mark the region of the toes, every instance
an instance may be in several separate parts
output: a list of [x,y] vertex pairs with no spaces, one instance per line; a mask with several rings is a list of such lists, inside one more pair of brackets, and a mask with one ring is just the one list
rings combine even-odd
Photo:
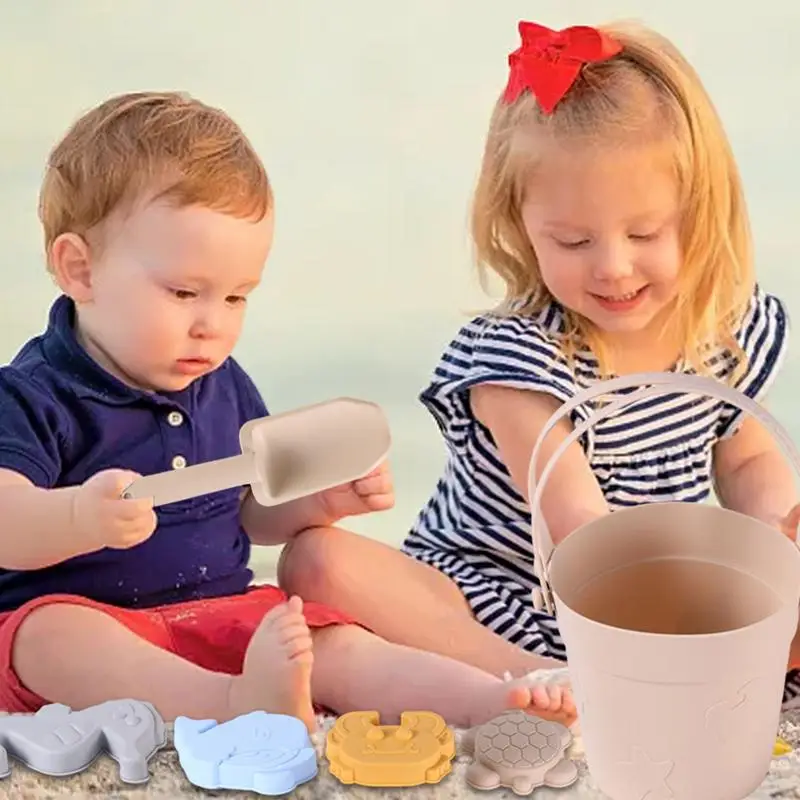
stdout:
[[507,703],[510,708],[525,709],[529,707],[532,703],[532,696],[529,687],[518,685],[509,689],[507,697]]
[[292,616],[280,621],[276,627],[275,634],[276,639],[279,643],[284,644],[298,637],[306,637],[310,636],[310,631],[304,618],[302,616],[298,617]]
[[262,619],[262,623],[260,624],[274,625],[283,620],[287,615],[296,613],[288,601],[287,603],[282,603],[268,610]]
[[532,704],[537,708],[544,710],[551,710],[552,702],[551,696],[547,686],[541,685],[536,685],[532,690]]
[[290,642],[287,642],[284,646],[284,651],[291,660],[303,664],[311,664],[314,660],[314,651],[310,636],[299,636]]
[[308,648],[312,648],[312,642],[311,633],[305,624],[291,629],[282,630],[279,637],[276,637],[277,644],[284,649],[294,650],[298,648],[300,642],[307,643]]
[[302,610],[301,604],[299,611],[295,604],[293,608],[288,602],[267,611],[262,621],[262,625],[266,625],[283,635],[285,631],[300,627],[307,630],[307,625]]
[[299,596],[293,595],[288,600],[286,604],[290,610],[296,613],[301,613],[303,608],[303,601]]
[[288,615],[302,615],[303,607],[303,600],[298,596],[292,596],[287,600],[272,608],[265,614],[264,619],[272,621],[278,620]]
[[557,685],[548,687],[550,705],[549,706],[549,710],[554,711],[558,711],[563,710],[563,706],[564,694],[563,687]]

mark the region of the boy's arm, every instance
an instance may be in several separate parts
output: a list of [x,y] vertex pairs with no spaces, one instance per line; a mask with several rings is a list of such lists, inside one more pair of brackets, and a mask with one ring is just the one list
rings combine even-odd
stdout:
[[[518,491],[528,502],[528,476],[530,460],[534,446],[544,425],[560,405],[558,400],[544,393],[482,383],[470,390],[471,405],[476,418],[489,429],[504,463]],[[542,512],[554,544],[558,543],[583,524],[609,512],[605,498],[579,443],[575,442],[566,450],[553,470],[542,497]],[[573,429],[569,420],[564,419],[548,435],[541,448],[537,473],[538,477],[551,456]]]
[[[344,517],[388,509],[393,503],[393,493],[387,465],[383,464],[362,478],[342,486],[276,506],[265,507],[256,502],[249,487],[242,492],[240,506],[240,524],[252,542],[257,545],[277,545],[284,544],[300,532],[309,528],[330,526]],[[240,408],[240,424],[244,424],[250,420],[267,416],[269,412],[259,392],[250,378],[235,360],[230,359],[231,374],[237,386]]]
[[73,500],[77,487],[50,489],[39,488],[23,475],[7,469],[0,469],[0,555],[0,568],[18,570],[32,570],[46,567],[90,551],[77,546],[72,516]]
[[798,501],[794,475],[790,466],[782,454],[772,435],[755,419],[746,418],[739,429],[731,438],[719,440],[714,448],[713,462],[716,493],[722,505],[733,510],[752,516],[776,527],[780,527],[786,517]]
[[279,545],[285,543],[302,530],[331,524],[331,520],[326,517],[317,495],[301,498],[276,506],[263,506],[257,502],[248,487],[242,494],[240,517],[241,525],[253,543],[257,545]]

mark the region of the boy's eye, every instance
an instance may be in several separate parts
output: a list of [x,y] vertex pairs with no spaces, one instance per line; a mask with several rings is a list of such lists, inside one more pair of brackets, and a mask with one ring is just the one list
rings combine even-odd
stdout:
[[172,292],[176,298],[181,299],[191,299],[196,297],[196,292],[190,290],[180,289],[172,289]]
[[243,296],[230,296],[227,298],[227,302],[233,305],[243,304],[246,303],[247,298]]

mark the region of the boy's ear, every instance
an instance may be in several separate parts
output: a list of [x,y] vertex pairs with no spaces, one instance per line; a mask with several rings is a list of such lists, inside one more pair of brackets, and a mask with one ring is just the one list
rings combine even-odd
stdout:
[[89,243],[80,235],[73,233],[65,233],[60,235],[52,242],[48,256],[50,265],[58,285],[64,293],[78,303],[91,302],[92,296],[91,255]]

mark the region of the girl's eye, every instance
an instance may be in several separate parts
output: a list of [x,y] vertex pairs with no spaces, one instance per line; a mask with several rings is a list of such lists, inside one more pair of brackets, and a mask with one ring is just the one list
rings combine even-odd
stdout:
[[574,241],[566,241],[556,240],[557,244],[561,247],[565,249],[572,250],[577,249],[586,245],[589,243],[589,240],[585,239],[584,240]]
[[646,234],[630,234],[630,238],[635,241],[651,241],[658,237],[658,231],[650,233]]
[[247,300],[247,298],[243,296],[231,296],[227,298],[227,302],[232,305],[236,305],[245,304]]
[[172,292],[176,298],[183,300],[195,298],[197,293],[190,290],[180,289],[173,289]]

